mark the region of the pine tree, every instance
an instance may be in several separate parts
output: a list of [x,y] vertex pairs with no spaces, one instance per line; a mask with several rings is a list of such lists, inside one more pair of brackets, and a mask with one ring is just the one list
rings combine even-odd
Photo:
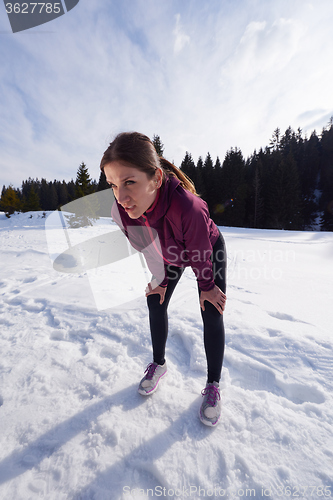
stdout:
[[224,209],[221,190],[221,185],[222,165],[220,161],[219,157],[217,157],[213,168],[213,174],[212,176],[213,184],[211,187],[211,199],[210,212],[212,218],[217,225],[222,224],[221,215],[223,213]]
[[213,208],[216,203],[217,194],[215,189],[214,174],[214,167],[212,159],[210,153],[208,152],[205,159],[203,166],[202,173],[202,177],[204,188],[205,195],[205,199],[208,205],[210,212],[212,212]]
[[40,211],[41,209],[39,197],[37,193],[33,184],[32,183],[27,199],[24,195],[23,207],[22,208],[23,212],[36,211]]
[[51,181],[48,185],[48,193],[49,197],[48,204],[48,210],[55,210],[57,209],[59,205],[59,201],[56,187],[54,183],[52,182]]
[[247,159],[245,167],[245,181],[247,186],[246,207],[246,212],[245,223],[246,227],[262,228],[264,216],[263,184],[263,166],[261,158],[263,154],[262,149],[258,154],[255,150],[252,156]]
[[20,211],[21,205],[20,200],[16,190],[10,185],[7,189],[4,185],[3,187],[0,202],[0,209],[4,211],[8,217],[16,211]]
[[162,143],[159,135],[154,135],[152,141],[158,156],[163,157],[164,149],[164,144]]
[[[262,188],[261,190],[263,201],[264,210],[263,211],[263,219],[261,224],[261,228],[272,228],[272,215],[274,215],[271,202],[272,190],[274,189],[276,172],[278,166],[282,160],[282,156],[280,150],[272,150],[266,146],[265,150],[261,149],[258,151],[256,161],[259,161],[262,166],[261,175],[261,184]],[[254,176],[254,169],[253,174]]]
[[180,168],[194,183],[195,181],[195,165],[193,159],[191,155],[188,151],[186,151],[184,159],[182,161]]
[[82,162],[79,167],[77,173],[75,185],[75,194],[76,198],[78,198],[91,194],[93,191],[92,181],[89,175],[88,169],[84,162]]
[[255,168],[255,172],[253,181],[254,195],[254,209],[253,228],[260,228],[260,224],[262,219],[263,211],[263,200],[261,194],[261,179],[260,174],[261,168],[260,162],[258,162]]
[[206,200],[206,193],[203,178],[203,161],[201,156],[199,156],[197,163],[195,173],[196,171],[196,189],[199,195],[205,200]]
[[42,210],[50,210],[49,207],[49,185],[46,179],[42,178],[41,180],[40,191],[40,205]]
[[73,210],[73,214],[65,216],[71,228],[76,228],[94,225],[91,223],[99,218],[98,213],[100,208],[99,203],[96,197],[88,196],[92,195],[96,188],[89,175],[87,166],[82,162],[78,170],[75,185],[75,190],[76,198],[75,202],[70,205],[69,210]]
[[217,155],[217,157],[214,167],[215,171],[219,172],[222,167],[219,157]]
[[280,129],[278,128],[276,128],[270,140],[270,144],[269,149],[275,151],[279,149],[280,145]]
[[0,210],[3,210],[1,203],[1,199],[4,197],[7,190],[6,186],[4,184],[3,186],[0,198]]
[[333,199],[327,206],[321,218],[320,223],[320,230],[323,231],[333,231]]
[[322,134],[321,141],[321,158],[320,175],[319,186],[321,191],[321,195],[320,206],[321,210],[325,210],[328,203],[330,203],[333,199],[333,126],[331,123],[329,128],[325,129]]
[[303,153],[302,157],[298,163],[299,176],[302,202],[302,215],[304,222],[304,229],[311,229],[318,215],[319,205],[320,191],[318,190],[320,177],[321,151],[320,140],[314,131],[308,140],[303,140]]
[[66,184],[67,191],[68,195],[68,202],[72,201],[76,199],[76,185],[72,179],[71,181]]
[[241,150],[237,148],[231,150],[227,152],[222,166],[220,192],[224,210],[221,218],[224,225],[230,226],[243,227],[245,220],[245,213],[247,190],[247,186],[245,180],[245,162]]
[[58,203],[57,201],[57,208],[58,208],[66,204],[70,201],[67,184],[64,180],[62,182],[54,180],[53,185],[56,191]]
[[286,130],[284,134],[281,138],[279,143],[279,147],[278,147],[285,157],[287,157],[289,153],[293,153],[292,154],[295,159],[295,155],[297,147],[297,141],[295,132],[294,132],[290,126],[286,129]]
[[98,192],[103,190],[111,188],[109,187],[111,186],[107,183],[105,174],[102,170],[100,173],[99,181],[97,186],[97,190]]
[[270,223],[272,228],[277,229],[301,229],[302,224],[301,213],[301,204],[298,173],[296,163],[291,153],[286,158],[281,160],[274,174],[274,181],[272,184],[270,200]]

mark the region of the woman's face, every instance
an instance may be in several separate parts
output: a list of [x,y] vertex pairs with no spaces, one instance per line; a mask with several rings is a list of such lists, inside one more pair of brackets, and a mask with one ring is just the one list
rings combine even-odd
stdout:
[[157,169],[153,178],[149,179],[147,174],[128,164],[120,161],[113,161],[104,166],[104,171],[107,182],[111,185],[115,197],[119,204],[121,204],[131,219],[136,219],[143,215],[155,201],[157,190],[160,187],[162,179],[162,171]]

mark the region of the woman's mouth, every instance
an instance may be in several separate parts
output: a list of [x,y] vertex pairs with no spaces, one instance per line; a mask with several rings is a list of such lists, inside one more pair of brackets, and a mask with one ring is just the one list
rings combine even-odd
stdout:
[[129,212],[133,210],[135,206],[133,205],[134,206],[130,206],[124,207],[124,208],[126,212]]

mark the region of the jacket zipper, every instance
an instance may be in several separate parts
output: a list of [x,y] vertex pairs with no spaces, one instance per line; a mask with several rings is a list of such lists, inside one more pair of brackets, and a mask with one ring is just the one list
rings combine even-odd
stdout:
[[171,265],[173,264],[167,260],[161,253],[157,246],[150,226],[147,217],[143,216],[142,216],[144,220],[145,225],[148,229],[149,234],[153,245],[158,254],[162,257],[164,261]]

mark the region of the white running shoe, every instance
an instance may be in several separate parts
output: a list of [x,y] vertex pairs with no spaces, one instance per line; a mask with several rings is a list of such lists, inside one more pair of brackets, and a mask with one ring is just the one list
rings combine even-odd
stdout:
[[153,362],[148,365],[145,371],[145,375],[140,382],[138,392],[142,395],[146,396],[151,394],[155,392],[158,386],[159,380],[166,375],[167,371],[167,367],[166,362],[162,365],[158,365],[157,363]]
[[221,406],[219,388],[219,382],[214,382],[212,383],[208,383],[205,389],[201,393],[204,398],[201,406],[199,415],[202,423],[208,426],[214,426],[218,423],[221,413]]

